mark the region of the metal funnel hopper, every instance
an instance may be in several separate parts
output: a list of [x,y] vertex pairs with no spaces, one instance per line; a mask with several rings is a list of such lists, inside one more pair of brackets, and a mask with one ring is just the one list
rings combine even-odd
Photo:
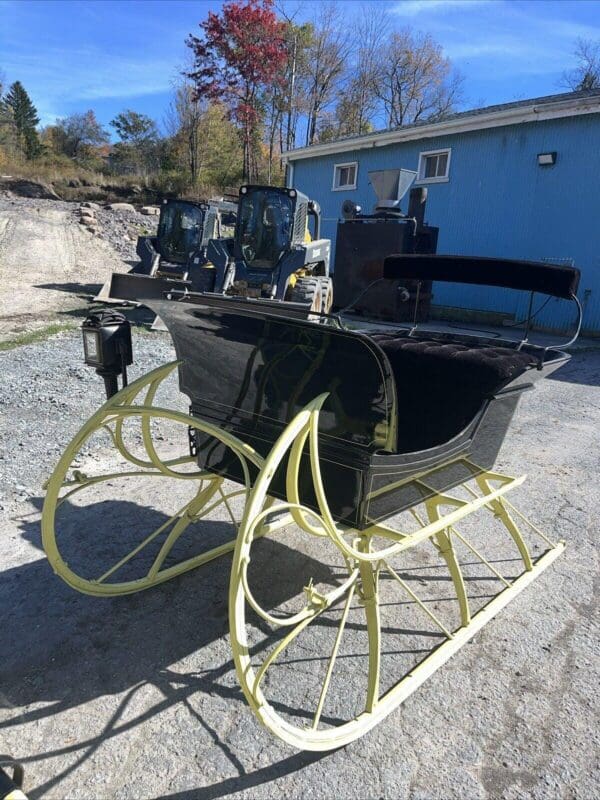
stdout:
[[377,196],[377,202],[375,207],[375,211],[382,210],[399,210],[400,201],[408,191],[415,180],[417,175],[416,171],[400,168],[402,169],[390,169],[368,172],[370,182]]

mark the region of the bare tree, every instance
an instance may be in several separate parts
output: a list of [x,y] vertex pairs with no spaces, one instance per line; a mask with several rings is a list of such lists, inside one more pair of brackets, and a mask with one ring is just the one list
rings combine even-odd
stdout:
[[91,147],[102,145],[109,141],[109,135],[99,123],[93,110],[89,110],[84,113],[74,113],[67,117],[57,120],[55,126],[58,130],[57,143],[60,142],[62,152],[73,158],[86,155]]
[[578,62],[576,67],[564,73],[561,82],[562,85],[574,91],[589,90],[600,88],[600,42],[587,39],[580,38],[575,41],[574,55]]
[[276,153],[277,138],[279,132],[279,149],[281,153],[282,139],[282,128],[287,105],[285,95],[281,87],[275,85],[265,94],[265,105],[266,109],[265,118],[265,133],[267,141],[268,152],[267,169],[267,183],[271,184],[273,179],[274,167],[274,161]]
[[441,46],[428,34],[415,33],[409,28],[391,34],[387,45],[380,57],[373,90],[382,104],[389,127],[396,127],[427,119],[432,120],[441,119],[453,110],[461,98],[463,78],[453,68],[448,58],[444,57]]
[[293,23],[297,10],[290,16],[284,6],[275,5],[276,10],[284,20],[283,35],[285,46],[286,59],[282,69],[281,80],[273,82],[264,92],[263,103],[265,111],[265,134],[268,148],[267,171],[267,183],[271,184],[273,180],[273,165],[278,135],[280,155],[284,145],[284,126],[287,118],[287,133],[286,142],[290,137],[292,106],[295,90],[297,71],[298,35],[296,27]]
[[291,149],[295,146],[298,121],[301,114],[308,109],[307,92],[309,80],[309,67],[311,55],[310,48],[313,36],[313,29],[310,24],[294,25],[291,20],[287,27],[288,59],[284,95],[284,111],[281,122],[281,144],[286,150]]
[[242,144],[239,132],[233,122],[228,118],[227,110],[222,104],[196,99],[193,85],[182,76],[173,81],[173,97],[163,121],[168,137],[166,144],[167,158],[173,165],[173,169],[184,176],[187,187],[193,189],[196,194],[222,190],[226,187],[238,185],[242,176]]
[[349,30],[343,15],[343,10],[333,3],[320,3],[314,25],[313,35],[308,50],[306,86],[308,123],[307,122],[306,144],[312,144],[315,140],[318,129],[319,118],[322,113],[334,99],[341,79],[344,73],[350,49],[350,37]]
[[309,85],[309,64],[312,56],[315,22],[296,23],[296,19],[304,9],[304,2],[289,2],[289,0],[278,0],[274,6],[285,22],[285,38],[287,54],[287,61],[284,80],[281,89],[281,102],[283,106],[279,121],[279,147],[281,152],[292,149],[296,146],[297,130],[298,122],[301,116],[308,113],[309,103],[307,97]]
[[[344,86],[339,90],[335,124],[337,136],[355,135],[370,132],[373,128],[373,117],[375,113],[378,99],[375,90],[375,86],[382,44],[387,38],[389,27],[389,15],[385,5],[364,8],[362,16],[353,27],[352,36],[357,45],[355,59],[349,70],[350,74]],[[322,132],[328,128],[322,127]]]
[[177,139],[184,144],[186,165],[189,170],[192,185],[196,185],[200,169],[202,157],[200,142],[200,133],[205,107],[195,95],[193,87],[190,82],[183,79],[176,83],[174,97],[170,105],[165,122],[167,130],[172,137]]

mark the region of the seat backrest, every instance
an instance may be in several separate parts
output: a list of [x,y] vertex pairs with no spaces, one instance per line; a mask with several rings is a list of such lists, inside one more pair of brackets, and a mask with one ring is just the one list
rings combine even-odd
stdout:
[[494,258],[450,255],[389,255],[384,262],[384,278],[396,280],[442,281],[492,286],[541,293],[564,299],[573,299],[576,295],[580,277],[580,271],[574,267],[558,266],[540,262]]

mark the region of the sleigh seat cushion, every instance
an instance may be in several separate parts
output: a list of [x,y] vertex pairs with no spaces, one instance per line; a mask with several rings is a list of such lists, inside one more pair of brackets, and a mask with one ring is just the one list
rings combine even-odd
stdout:
[[383,333],[370,336],[385,353],[391,366],[396,384],[398,403],[398,453],[413,452],[443,444],[458,435],[474,418],[486,400],[537,362],[532,356],[512,348],[474,343],[448,342]]

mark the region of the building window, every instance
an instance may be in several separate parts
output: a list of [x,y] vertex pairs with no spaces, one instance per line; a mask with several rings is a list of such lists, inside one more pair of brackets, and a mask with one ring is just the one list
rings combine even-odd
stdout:
[[357,162],[349,162],[351,163],[338,164],[334,165],[334,173],[332,190],[334,191],[351,190],[356,189],[356,184],[358,164]]
[[445,150],[422,152],[419,157],[418,182],[425,183],[444,182],[449,180],[449,171],[451,152],[450,148]]

